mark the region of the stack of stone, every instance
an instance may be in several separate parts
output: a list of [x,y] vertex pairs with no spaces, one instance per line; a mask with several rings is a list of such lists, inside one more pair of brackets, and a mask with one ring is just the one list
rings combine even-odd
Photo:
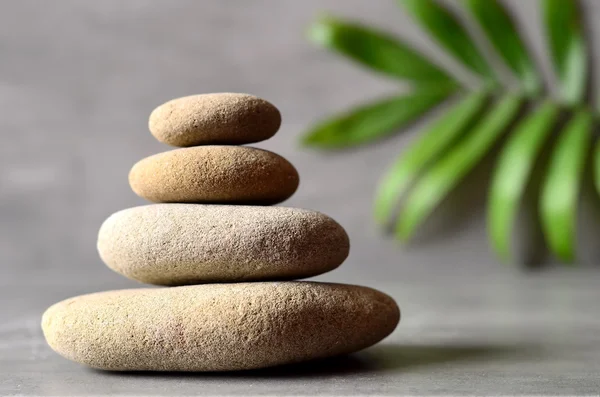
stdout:
[[389,296],[366,287],[327,283],[284,281],[318,275],[338,267],[347,257],[349,250],[348,236],[339,224],[321,213],[302,209],[268,206],[284,201],[294,193],[299,183],[297,171],[287,160],[271,152],[241,145],[268,139],[276,133],[281,123],[280,111],[266,101],[246,94],[208,94],[175,99],[160,106],[150,115],[150,131],[160,141],[181,148],[151,156],[135,164],[129,175],[130,186],[139,196],[157,203],[116,212],[105,221],[99,232],[98,247],[101,258],[114,271],[139,282],[174,287],[137,289],[103,292],[68,299],[49,308],[42,318],[43,331],[50,346],[66,358],[97,368],[112,370],[211,371],[251,369],[303,361],[357,351],[378,342],[394,330],[399,320],[399,308]]

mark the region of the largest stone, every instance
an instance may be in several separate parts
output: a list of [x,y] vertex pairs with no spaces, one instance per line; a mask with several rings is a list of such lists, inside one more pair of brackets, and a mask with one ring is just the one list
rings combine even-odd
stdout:
[[260,368],[350,353],[375,344],[393,331],[399,320],[399,309],[390,297],[370,288],[345,285],[302,282],[272,282],[191,286],[166,289],[138,289],[97,293],[68,299],[49,308],[43,315],[42,326],[45,337],[51,347],[66,358],[96,368],[111,370],[195,371],[222,371]]
[[249,147],[229,146],[199,146],[168,151],[145,158],[133,166],[129,175],[130,185],[136,194],[153,202],[205,203],[242,204],[274,204],[286,200],[296,191],[299,183],[299,177],[295,168],[284,158],[272,152]]
[[105,221],[99,231],[98,248],[101,258],[112,269],[128,277],[142,282],[163,285],[178,285],[214,282],[265,280],[281,280],[314,276],[332,270],[341,264],[349,253],[349,239],[343,228],[330,217],[315,211],[282,207],[238,206],[188,204],[156,204],[127,209],[114,214]]

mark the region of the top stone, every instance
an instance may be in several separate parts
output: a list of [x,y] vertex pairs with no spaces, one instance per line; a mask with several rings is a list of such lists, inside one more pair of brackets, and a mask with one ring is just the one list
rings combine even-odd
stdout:
[[273,136],[278,130],[281,124],[281,116],[279,110],[272,104],[262,99],[248,94],[227,93],[208,94],[189,96],[171,100],[157,107],[151,114],[149,120],[149,128],[154,137],[166,144],[179,147],[184,147],[219,144],[224,145],[238,145],[263,141]]

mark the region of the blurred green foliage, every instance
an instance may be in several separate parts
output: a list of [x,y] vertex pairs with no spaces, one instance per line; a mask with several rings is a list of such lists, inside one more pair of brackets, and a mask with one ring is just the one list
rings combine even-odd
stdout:
[[[396,237],[402,241],[408,241],[428,216],[498,143],[503,143],[492,175],[488,198],[488,227],[491,244],[501,259],[510,261],[513,224],[535,171],[544,166],[543,176],[535,191],[540,224],[547,244],[554,255],[567,264],[575,260],[577,206],[586,164],[594,165],[596,188],[600,190],[600,143],[594,144],[597,115],[589,97],[590,76],[588,70],[590,56],[581,15],[581,7],[577,0],[539,0],[549,56],[557,78],[559,97],[553,98],[508,9],[499,0],[457,0],[464,14],[462,18],[448,6],[435,0],[397,0],[405,10],[426,33],[465,68],[480,78],[480,88],[465,87],[443,68],[430,61],[416,49],[396,37],[369,27],[328,16],[320,17],[309,29],[309,38],[316,44],[345,56],[375,71],[410,84],[410,92],[362,106],[318,123],[302,138],[305,145],[325,149],[347,148],[369,143],[393,134],[449,99],[454,97],[444,114],[406,148],[383,178],[375,198],[375,219],[382,225],[393,223]],[[518,82],[518,89],[509,89],[489,59],[490,54],[502,61]],[[550,142],[549,159],[542,163],[542,153]],[[477,30],[484,39],[480,43],[471,38]]]

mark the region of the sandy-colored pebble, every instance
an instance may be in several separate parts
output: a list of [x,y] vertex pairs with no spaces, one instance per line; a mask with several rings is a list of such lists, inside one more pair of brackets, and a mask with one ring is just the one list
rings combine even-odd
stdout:
[[54,350],[68,359],[96,368],[111,370],[195,371],[224,371],[260,368],[321,358],[357,351],[379,342],[394,330],[400,318],[399,310],[393,299],[378,291],[365,287],[336,284],[301,282],[261,282],[233,284],[214,284],[156,289],[139,289],[103,292],[68,299],[52,306],[43,314],[42,327],[47,341]]
[[159,106],[151,114],[149,120],[149,128],[151,132],[159,141],[174,146],[185,147],[212,144],[228,144],[237,145],[258,142],[272,137],[278,130],[281,124],[281,115],[276,107],[263,99],[248,94],[230,93],[215,93],[211,94],[195,95],[174,99]]
[[276,204],[289,198],[297,189],[299,182],[299,177],[295,168],[284,158],[274,153],[264,150],[249,147],[229,146],[200,146],[173,150],[148,157],[135,164],[129,174],[130,185],[134,192],[144,198],[154,202],[249,204]]
[[98,239],[98,250],[103,261],[113,270],[132,279],[146,283],[162,285],[180,285],[219,282],[296,279],[318,275],[338,267],[347,257],[349,250],[349,239],[343,228],[331,218],[319,212],[301,209],[281,207],[181,204],[154,204],[119,211],[108,218],[100,229]]

